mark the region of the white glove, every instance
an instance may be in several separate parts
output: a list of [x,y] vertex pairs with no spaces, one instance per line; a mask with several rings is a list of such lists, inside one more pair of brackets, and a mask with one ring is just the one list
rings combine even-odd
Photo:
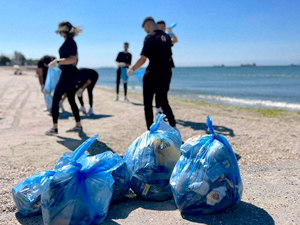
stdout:
[[76,93],[76,94],[78,97],[82,97],[82,94],[84,90],[82,88],[78,89],[78,91]]
[[49,67],[50,68],[52,69],[55,68],[58,63],[57,64],[57,59],[52,60],[48,65]]
[[166,29],[169,34],[173,34],[172,29],[169,27],[167,28]]
[[120,62],[119,65],[119,67],[125,67],[126,65],[126,63],[124,62]]
[[127,75],[129,76],[133,76],[134,70],[132,66],[131,68],[127,70]]

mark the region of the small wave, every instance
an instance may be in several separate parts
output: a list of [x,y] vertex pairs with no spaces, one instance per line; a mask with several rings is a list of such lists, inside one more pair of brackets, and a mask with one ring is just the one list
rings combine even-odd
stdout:
[[244,105],[271,108],[278,108],[287,109],[295,111],[300,111],[300,104],[295,103],[279,102],[264,100],[257,100],[243,99],[235,98],[220,96],[202,95],[198,95],[199,98],[203,100],[210,100],[214,101],[225,102],[236,105]]

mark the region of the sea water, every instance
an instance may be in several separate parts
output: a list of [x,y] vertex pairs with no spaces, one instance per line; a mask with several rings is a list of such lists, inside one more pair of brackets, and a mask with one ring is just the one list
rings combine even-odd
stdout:
[[[182,67],[174,68],[169,94],[171,96],[186,99],[199,100],[212,103],[248,107],[276,108],[294,111],[300,111],[300,66],[250,66],[248,67]],[[97,85],[114,89],[116,85],[116,68],[100,68],[95,70],[99,73],[99,79]],[[130,77],[128,81],[128,90],[135,92],[142,92],[142,83],[133,77]],[[121,83],[120,87],[121,91],[123,86]]]

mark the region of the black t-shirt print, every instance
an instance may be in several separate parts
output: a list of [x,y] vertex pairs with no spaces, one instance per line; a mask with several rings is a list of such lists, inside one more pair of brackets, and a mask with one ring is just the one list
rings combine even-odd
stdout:
[[118,62],[123,62],[127,64],[131,65],[132,55],[129,53],[120,52],[117,57],[116,60]]
[[149,59],[149,64],[146,70],[149,71],[159,71],[170,68],[170,60],[172,53],[171,49],[172,43],[170,37],[164,32],[160,30],[154,30],[151,34],[147,35],[144,41],[144,45],[142,50],[141,55],[143,55]]
[[[73,38],[67,38],[60,48],[59,51],[60,58],[67,58],[73,55],[78,55],[77,49],[77,45]],[[60,68],[63,69],[69,67],[74,65],[61,65]],[[78,63],[78,60],[77,61]]]

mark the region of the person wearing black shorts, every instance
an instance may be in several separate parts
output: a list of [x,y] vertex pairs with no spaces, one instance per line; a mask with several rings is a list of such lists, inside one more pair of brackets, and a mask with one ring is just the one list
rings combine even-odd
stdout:
[[85,89],[87,88],[89,99],[90,108],[88,112],[89,116],[93,114],[93,90],[95,85],[97,81],[99,76],[97,72],[94,70],[86,68],[83,68],[79,69],[79,87],[80,87],[76,93],[78,97],[78,99],[81,105],[81,108],[78,110],[81,111],[86,114],[86,110],[85,109],[82,95]]
[[[121,77],[121,69],[120,67],[128,68],[131,64],[132,56],[128,51],[129,45],[129,43],[125,42],[124,45],[124,51],[119,53],[116,59],[117,67],[118,67],[117,71],[116,88],[116,94],[115,101],[118,101],[119,99],[119,88]],[[124,101],[129,102],[129,101],[127,97],[127,82],[124,82],[124,92],[125,98],[124,96]]]
[[59,50],[60,60],[54,60],[49,64],[49,68],[54,68],[58,64],[61,70],[61,76],[54,93],[52,109],[53,127],[44,134],[49,135],[54,135],[58,133],[57,124],[59,113],[59,103],[63,95],[66,93],[74,116],[76,121],[76,126],[66,132],[77,132],[82,131],[82,126],[80,120],[79,111],[75,101],[75,95],[78,88],[78,70],[76,66],[78,61],[77,45],[73,38],[77,35],[81,33],[80,29],[72,26],[70,22],[64,21],[59,24],[59,29],[55,32],[60,34],[65,40]]
[[[163,31],[166,32],[166,30],[168,31],[168,35],[170,36],[172,43],[172,47],[176,42],[177,44],[178,40],[176,36],[173,32],[171,28],[166,28],[166,26],[165,22],[161,20],[162,21],[158,21],[157,24],[158,28]],[[160,105],[160,101],[157,95],[155,96],[156,108],[156,115],[163,113],[163,111]],[[171,55],[170,62],[170,70],[171,70],[169,74],[169,88],[170,86],[171,79],[172,77],[172,68],[175,68],[174,62],[172,57]]]
[[172,46],[171,39],[166,33],[158,29],[157,25],[152,17],[148,17],[144,19],[142,26],[148,35],[146,36],[140,58],[133,67],[130,68],[127,73],[130,76],[132,76],[134,71],[140,67],[149,59],[149,64],[146,70],[143,80],[143,90],[144,106],[146,122],[147,128],[149,129],[153,122],[153,112],[152,105],[154,94],[157,94],[160,100],[161,106],[168,119],[169,124],[176,129],[176,124],[174,116],[171,108],[168,102],[167,94],[169,85],[170,69],[170,58],[172,54],[171,47]]
[[[38,67],[36,72],[37,72],[39,80],[39,82],[41,86],[41,90],[43,93],[44,86],[46,81],[48,69],[48,64],[56,58],[54,56],[44,55],[38,62]],[[47,107],[45,111],[51,111],[52,105],[47,105],[47,101],[47,99],[46,101],[47,96],[45,96],[45,99]],[[50,101],[48,104],[49,104],[52,102]]]

